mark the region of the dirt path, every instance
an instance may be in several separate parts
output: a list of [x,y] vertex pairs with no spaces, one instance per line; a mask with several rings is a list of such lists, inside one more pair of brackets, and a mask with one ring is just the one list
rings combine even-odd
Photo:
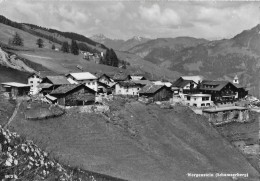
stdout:
[[20,54],[23,55],[37,58],[49,59],[53,59],[50,57],[38,56],[34,55],[26,54]]
[[20,105],[22,101],[20,101],[18,100],[17,104],[14,111],[12,115],[9,119],[8,121],[4,126],[4,128],[8,128],[7,127],[12,121],[16,115],[19,109]]

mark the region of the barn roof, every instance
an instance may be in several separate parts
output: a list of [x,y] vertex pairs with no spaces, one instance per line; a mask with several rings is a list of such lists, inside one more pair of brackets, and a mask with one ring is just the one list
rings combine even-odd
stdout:
[[0,83],[3,85],[7,87],[30,87],[30,85],[16,82],[7,82],[5,83]]
[[186,80],[182,78],[179,78],[179,79],[175,81],[172,85],[172,87],[176,87],[181,88],[185,87],[187,84],[192,83],[190,82],[197,83],[192,80]]
[[79,72],[77,73],[71,73],[67,75],[70,75],[76,79],[77,80],[87,80],[92,79],[96,79],[98,78],[89,72]]
[[142,88],[138,93],[144,94],[147,93],[155,93],[156,92],[163,87],[167,87],[164,85],[159,85],[149,84],[151,85],[147,85]]
[[70,83],[65,76],[47,76],[46,78],[52,82],[52,84],[57,85],[70,84]]
[[56,89],[51,92],[50,94],[65,94],[76,88],[80,86],[83,86],[83,84],[70,84],[66,85],[62,85]]

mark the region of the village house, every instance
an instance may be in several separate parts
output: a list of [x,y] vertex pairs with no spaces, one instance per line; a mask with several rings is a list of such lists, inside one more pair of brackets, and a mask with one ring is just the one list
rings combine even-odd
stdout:
[[115,84],[114,80],[109,75],[104,73],[100,74],[96,73],[95,75],[98,77],[98,81],[107,85],[111,87],[112,86]]
[[181,76],[180,78],[175,81],[172,85],[172,89],[175,95],[182,94],[188,94],[193,93],[197,91],[197,87],[198,85],[195,81],[191,80],[187,80],[182,78]]
[[83,84],[83,83],[87,86],[92,89],[93,89],[96,93],[98,88],[97,81],[97,77],[89,72],[79,72],[77,73],[70,73],[67,75],[66,76],[68,80],[70,83],[74,83]]
[[122,81],[118,82],[115,86],[115,95],[129,95],[138,96],[138,91],[142,89],[141,88],[145,86],[145,84],[137,82],[131,81]]
[[153,81],[153,84],[158,85],[164,85],[168,87],[171,87],[172,85],[172,83],[165,81]]
[[146,78],[142,75],[129,75],[129,80],[146,80]]
[[236,86],[237,90],[238,89],[236,96],[234,97],[238,99],[245,98],[248,94],[248,90],[246,90],[246,86],[242,86],[244,85],[240,84],[239,79],[237,75],[236,74],[233,80],[233,85]]
[[44,95],[48,94],[57,88],[61,85],[63,85],[70,84],[70,83],[65,76],[48,76],[44,78],[43,77],[41,84],[38,86],[40,90],[40,94],[41,93]]
[[184,80],[192,80],[197,84],[201,83],[203,81],[203,77],[198,75],[194,76],[182,76],[180,77]]
[[125,81],[129,81],[130,80],[129,75],[128,75],[124,73],[120,72],[121,73],[115,73],[112,77],[112,79],[115,81],[113,82]]
[[51,96],[57,98],[57,102],[59,105],[66,106],[79,106],[93,104],[95,101],[95,97],[96,91],[86,86],[84,85],[86,84],[71,84],[67,85],[62,85],[50,93]]
[[206,107],[211,106],[213,105],[213,101],[211,101],[211,95],[209,94],[190,94],[185,96],[185,101],[184,99],[185,104],[189,106],[202,107]]
[[203,80],[200,85],[199,89],[202,93],[207,94],[211,94],[212,98],[212,101],[215,103],[226,103],[233,102],[236,100],[236,96],[238,93],[238,88],[231,83],[227,81],[219,81]]
[[33,73],[28,77],[28,84],[29,84],[31,88],[30,89],[30,94],[35,95],[33,94],[37,94],[40,91],[39,86],[43,79],[44,78],[47,76],[52,76],[57,75],[56,73],[49,71],[41,71]]
[[152,101],[167,101],[171,99],[173,95],[172,94],[171,88],[168,87],[164,85],[159,85],[149,84],[145,86],[138,92],[139,96],[140,97],[144,97],[150,99],[152,99]]
[[1,88],[4,93],[4,95],[5,95],[11,99],[16,99],[18,97],[27,96],[29,94],[30,90],[30,85],[26,84],[19,83],[15,82],[8,82],[4,83],[1,83]]

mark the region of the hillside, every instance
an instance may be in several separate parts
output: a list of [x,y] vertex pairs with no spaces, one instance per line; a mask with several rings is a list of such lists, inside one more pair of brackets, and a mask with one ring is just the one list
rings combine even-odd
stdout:
[[216,78],[221,79],[232,80],[235,74],[238,74],[242,84],[246,85],[250,89],[250,93],[256,96],[260,96],[259,80],[260,72],[260,53],[259,49],[260,35],[259,33],[260,29],[259,25],[249,30],[245,31],[231,39],[227,39],[223,40],[215,41],[199,45],[195,47],[188,48],[176,53],[169,61],[171,62],[168,66],[169,69],[174,70],[179,72],[196,74],[200,73],[206,77],[216,79]]
[[[198,39],[190,37],[178,37],[176,38],[160,38],[153,40],[151,40],[145,43],[136,46],[130,49],[129,48],[129,52],[134,53],[152,62],[156,62],[157,58],[159,61],[163,61],[166,55],[165,60],[170,57],[176,52],[188,47],[193,47],[206,42],[208,41],[204,39]],[[160,54],[158,55],[156,57],[156,54]],[[153,59],[152,58],[151,60],[152,56],[154,56]]]
[[[162,109],[155,105],[149,105],[147,106],[137,102],[127,102],[118,100],[115,102],[109,102],[111,109],[111,113],[108,113],[104,116],[98,114],[80,113],[76,110],[69,110],[66,115],[59,118],[39,121],[28,121],[24,120],[23,109],[26,109],[26,105],[19,111],[17,116],[11,124],[17,132],[39,143],[55,156],[64,162],[68,162],[73,166],[79,166],[85,169],[133,181],[137,180],[162,181],[174,180],[178,181],[185,180],[189,180],[186,173],[248,173],[250,178],[245,180],[257,180],[258,174],[254,168],[249,164],[243,156],[224,139],[219,134],[215,129],[211,127],[205,118],[197,115],[187,108],[183,107],[175,107],[172,109]],[[206,180],[230,180],[230,178],[209,178]],[[107,115],[111,119],[106,119]]]
[[96,34],[98,35],[94,35],[91,37],[89,38],[95,41],[105,45],[106,46],[115,50],[123,51],[127,51],[132,48],[140,44],[142,44],[150,40],[150,39],[137,36],[135,36],[127,40],[113,39],[109,38],[102,34]]

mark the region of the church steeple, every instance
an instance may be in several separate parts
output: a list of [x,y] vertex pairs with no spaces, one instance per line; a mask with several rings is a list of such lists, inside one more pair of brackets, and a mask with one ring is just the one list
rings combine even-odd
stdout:
[[233,80],[234,85],[235,84],[239,84],[239,80],[237,75],[236,74]]

